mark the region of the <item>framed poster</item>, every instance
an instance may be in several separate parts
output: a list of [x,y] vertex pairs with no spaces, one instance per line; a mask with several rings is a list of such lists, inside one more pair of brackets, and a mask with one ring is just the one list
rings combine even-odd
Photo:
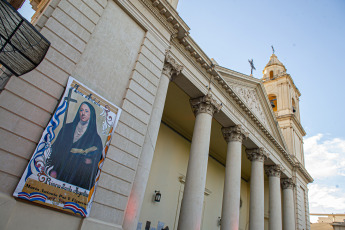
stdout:
[[67,84],[65,92],[55,112],[43,133],[41,138],[30,161],[13,195],[16,197],[86,217],[88,216],[90,211],[101,170],[109,145],[120,115],[121,109],[106,100],[75,79],[70,77]]

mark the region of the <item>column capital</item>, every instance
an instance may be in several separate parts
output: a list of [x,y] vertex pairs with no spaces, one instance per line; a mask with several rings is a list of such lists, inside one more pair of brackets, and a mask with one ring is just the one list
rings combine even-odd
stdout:
[[234,125],[236,126],[227,127],[223,127],[222,130],[223,136],[226,142],[236,141],[241,142],[247,138],[248,136],[248,132],[245,131],[242,127],[242,125]]
[[192,99],[190,99],[190,103],[193,111],[194,111],[195,116],[200,113],[207,113],[213,116],[213,114],[219,112],[222,106],[222,105],[217,102],[213,97],[211,93],[210,92],[204,96]]
[[246,150],[247,156],[250,161],[259,161],[263,162],[268,159],[269,154],[261,147],[262,148],[250,149]]
[[280,178],[281,174],[282,170],[283,172],[282,166],[278,164],[279,165],[275,165],[265,166],[265,171],[268,177],[270,177],[271,176]]
[[172,77],[177,75],[183,70],[183,66],[177,63],[177,61],[173,58],[169,52],[166,52],[165,59],[165,60],[162,73],[167,76],[168,76],[169,79],[172,80]]
[[292,178],[286,178],[288,179],[283,179],[281,180],[281,184],[283,189],[293,189],[295,185],[295,183],[294,183]]

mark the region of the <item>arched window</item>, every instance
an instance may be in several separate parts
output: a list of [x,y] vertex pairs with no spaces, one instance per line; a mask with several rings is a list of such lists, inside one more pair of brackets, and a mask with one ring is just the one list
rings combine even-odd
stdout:
[[273,79],[273,71],[270,71],[270,79]]
[[273,110],[275,113],[277,110],[277,99],[276,95],[272,94],[271,93],[268,97]]
[[295,113],[296,113],[297,109],[296,106],[295,101],[292,97],[292,112]]

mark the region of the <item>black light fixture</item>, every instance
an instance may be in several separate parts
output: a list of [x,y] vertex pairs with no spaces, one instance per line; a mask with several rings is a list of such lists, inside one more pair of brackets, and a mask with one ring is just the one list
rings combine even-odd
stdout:
[[51,43],[40,33],[22,16],[5,0],[0,0],[0,64],[17,76],[22,75],[36,68],[43,59]]
[[154,199],[155,202],[160,202],[161,198],[161,194],[160,191],[155,190],[155,194]]

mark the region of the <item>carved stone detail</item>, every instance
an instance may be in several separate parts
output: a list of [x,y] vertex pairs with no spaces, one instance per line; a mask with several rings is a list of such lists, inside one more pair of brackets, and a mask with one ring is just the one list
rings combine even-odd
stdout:
[[248,107],[259,119],[266,128],[270,131],[271,131],[269,126],[266,120],[266,117],[261,105],[258,99],[257,100],[258,96],[255,90],[251,88],[246,88],[238,85],[234,87],[233,88],[244,101]]
[[246,150],[247,156],[250,161],[259,161],[264,162],[268,157],[269,155],[266,151],[265,152],[263,148],[259,148],[255,149],[250,149]]
[[172,77],[177,75],[183,70],[183,66],[177,63],[175,59],[167,52],[165,58],[165,62],[164,64],[162,73],[169,77],[170,80],[172,80]]
[[196,117],[199,113],[207,113],[213,116],[213,114],[219,112],[222,107],[222,105],[220,104],[213,98],[211,93],[210,92],[206,95],[198,98],[190,99],[190,103]]
[[281,165],[272,165],[270,166],[265,166],[265,171],[268,177],[270,177],[271,176],[280,178],[281,174],[282,170],[283,172]]
[[242,127],[242,125],[234,125],[236,126],[227,127],[223,127],[222,130],[223,135],[226,142],[235,141],[241,142],[247,138],[248,136],[248,132],[245,131]]
[[294,183],[292,178],[286,178],[288,179],[283,179],[281,180],[281,184],[283,189],[293,189],[295,185],[295,183]]

